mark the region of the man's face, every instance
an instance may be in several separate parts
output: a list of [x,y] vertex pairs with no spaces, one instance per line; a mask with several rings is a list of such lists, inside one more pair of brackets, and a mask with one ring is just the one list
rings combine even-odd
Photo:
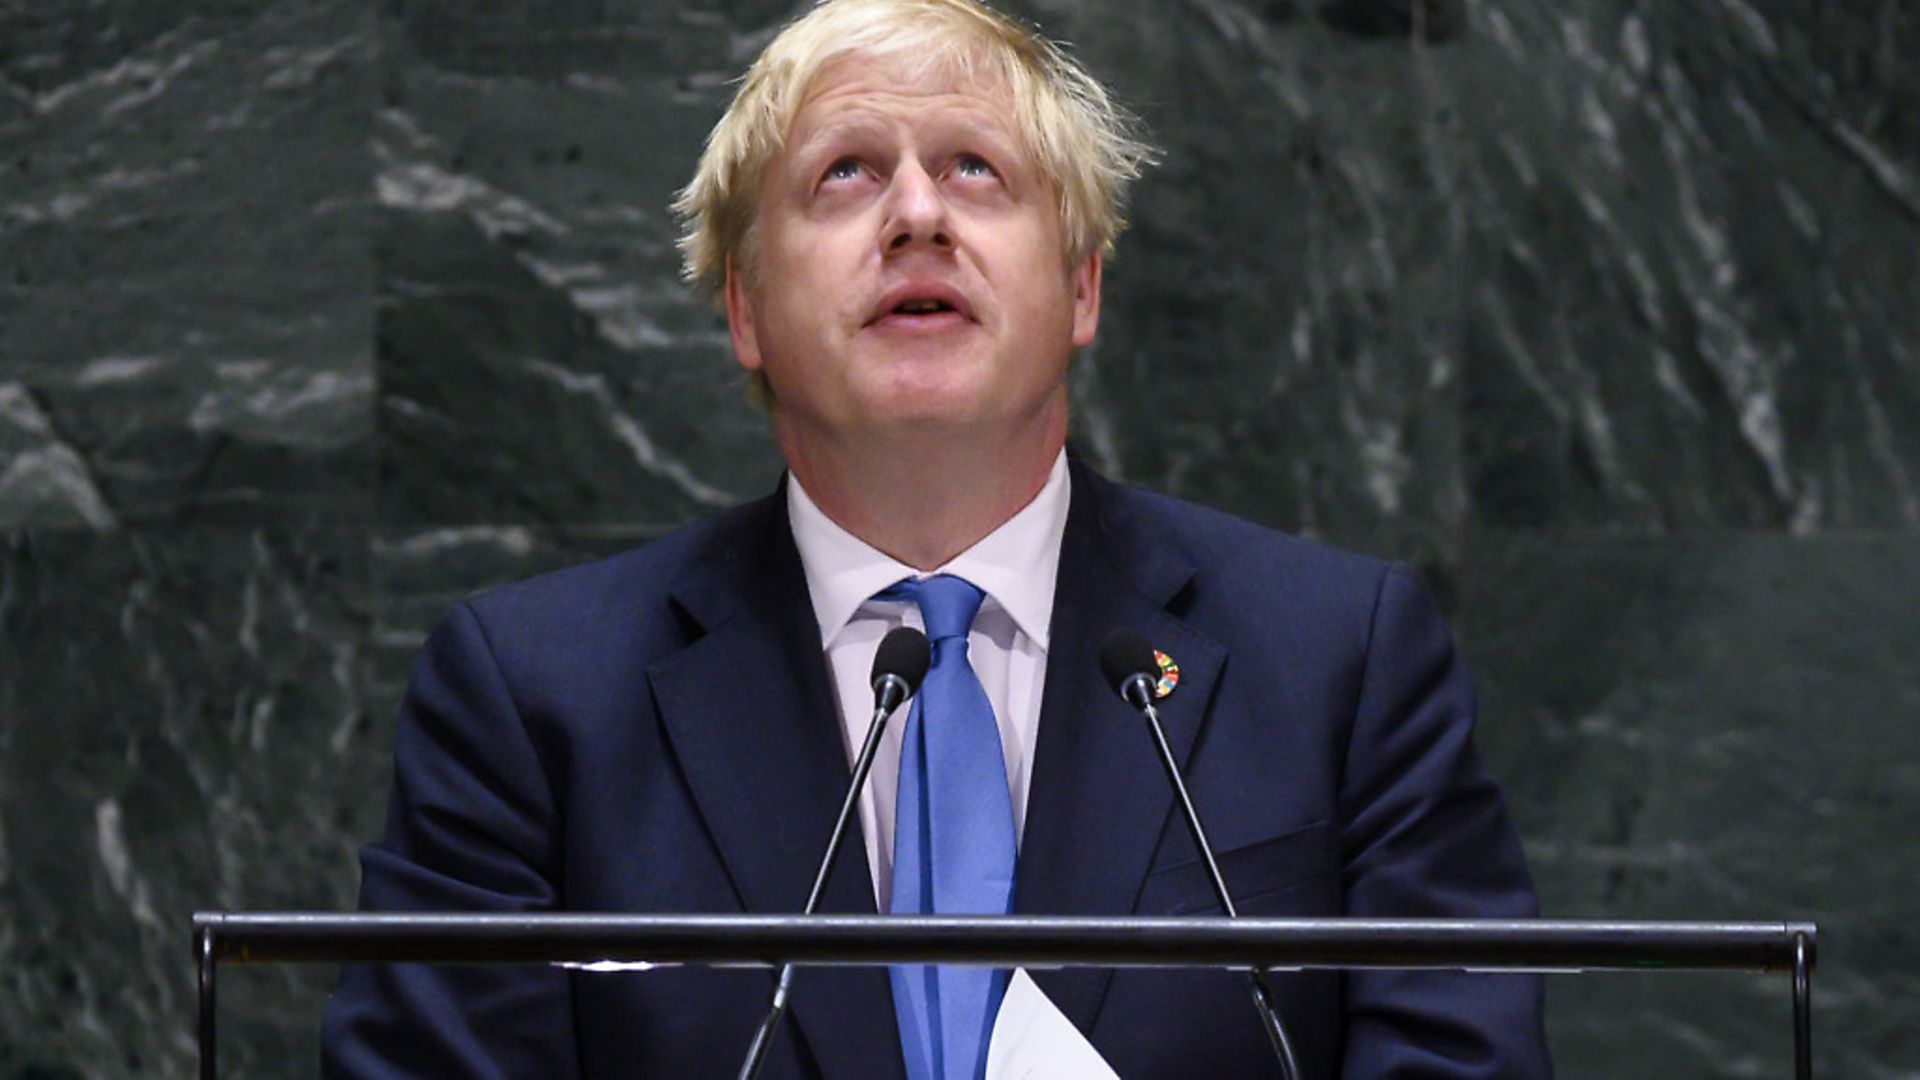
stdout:
[[890,430],[1015,436],[1050,418],[1064,431],[1066,369],[1073,349],[1091,342],[1097,324],[1100,265],[1097,253],[1067,267],[1053,186],[1024,149],[1004,89],[937,71],[917,78],[899,63],[851,56],[826,67],[796,116],[786,147],[770,166],[759,211],[753,273],[730,267],[726,304],[737,360],[769,379],[784,447],[806,452],[805,440],[849,441]]

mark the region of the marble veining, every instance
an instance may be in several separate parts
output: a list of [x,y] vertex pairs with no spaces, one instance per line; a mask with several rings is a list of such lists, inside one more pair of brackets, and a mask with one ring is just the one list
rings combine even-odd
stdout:
[[[1107,266],[1101,337],[1071,371],[1074,446],[1104,471],[1277,526],[1416,563],[1438,590],[1482,686],[1481,748],[1509,794],[1548,912],[1565,916],[1817,918],[1826,930],[1816,1000],[1821,1075],[1920,1077],[1920,973],[1906,900],[1920,890],[1913,727],[1920,477],[1920,13],[1887,0],[1590,0],[1021,0],[1009,8],[1073,44],[1149,125],[1165,159],[1138,188],[1119,256]],[[773,487],[780,466],[711,303],[680,283],[670,203],[740,71],[796,0],[604,5],[312,2],[80,5],[31,0],[0,9],[0,1077],[189,1077],[194,1066],[185,917],[196,908],[346,908],[383,809],[392,715],[421,642],[451,604],[489,586],[618,551]],[[1562,1077],[1786,1075],[1788,1000],[1779,978],[1631,975],[1555,979],[1549,1023]],[[235,970],[221,1005],[227,1075],[310,1077],[327,970]]]

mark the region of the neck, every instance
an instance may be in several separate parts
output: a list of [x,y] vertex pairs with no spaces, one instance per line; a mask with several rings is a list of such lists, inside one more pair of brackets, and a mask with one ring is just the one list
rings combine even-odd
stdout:
[[815,504],[834,522],[874,548],[916,570],[929,571],[943,565],[1006,522],[1032,501],[1043,487],[1066,438],[1065,403],[1020,437],[987,439],[909,431],[865,438],[856,445],[799,438],[776,419],[776,435],[790,469]]

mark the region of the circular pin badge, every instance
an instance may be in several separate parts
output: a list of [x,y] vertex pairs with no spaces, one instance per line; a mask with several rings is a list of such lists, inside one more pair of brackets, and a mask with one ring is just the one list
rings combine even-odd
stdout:
[[1155,650],[1155,656],[1160,672],[1160,677],[1154,687],[1155,698],[1165,698],[1171,694],[1179,683],[1180,671],[1173,659],[1165,653]]

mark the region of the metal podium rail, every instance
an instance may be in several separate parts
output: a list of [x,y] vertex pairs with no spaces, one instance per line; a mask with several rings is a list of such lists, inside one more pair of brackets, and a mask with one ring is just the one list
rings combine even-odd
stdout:
[[1815,964],[1817,926],[1806,922],[1676,922],[1561,920],[1303,919],[1148,917],[745,916],[727,915],[196,913],[192,940],[199,973],[199,1043],[202,1080],[216,1077],[216,973],[220,963],[639,963],[743,966],[953,963],[995,966],[1196,967],[1292,969],[1441,969],[1480,972],[1690,971],[1717,970],[1788,974],[1791,982],[1796,1078],[1811,1078],[1811,977]]

